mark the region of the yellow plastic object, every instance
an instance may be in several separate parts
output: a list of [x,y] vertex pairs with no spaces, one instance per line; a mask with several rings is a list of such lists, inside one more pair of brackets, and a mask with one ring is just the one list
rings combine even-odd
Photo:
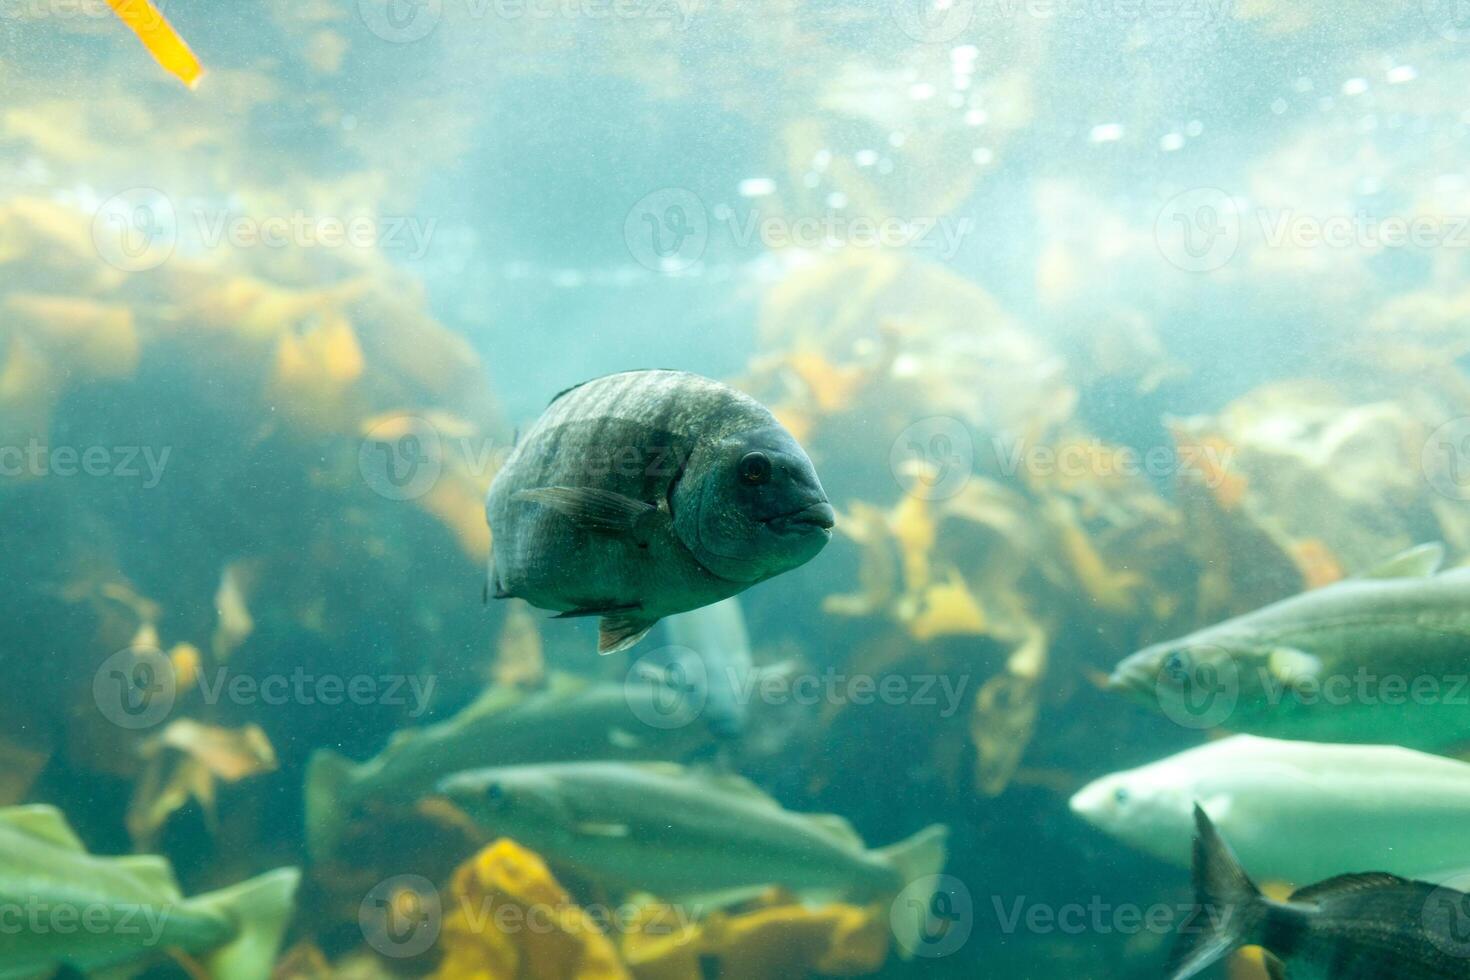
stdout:
[[150,0],[108,0],[109,4],[122,21],[136,34],[159,64],[191,89],[195,88],[205,72],[196,56],[164,16]]

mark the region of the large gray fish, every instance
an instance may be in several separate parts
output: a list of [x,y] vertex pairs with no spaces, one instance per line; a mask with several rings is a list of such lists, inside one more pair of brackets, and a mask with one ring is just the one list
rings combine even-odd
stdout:
[[[891,901],[911,883],[938,876],[946,859],[947,828],[935,824],[890,847],[870,850],[841,816],[790,812],[742,777],[666,764],[604,762],[516,766],[465,772],[444,780],[439,788],[489,832],[507,836],[603,885],[627,891],[645,890],[667,901],[700,906],[751,897],[765,886],[780,885],[810,900]],[[903,949],[918,949],[932,896],[927,893],[898,909],[892,920]]]
[[0,980],[31,980],[64,970],[79,973],[139,967],[175,948],[200,958],[213,980],[267,980],[291,913],[300,872],[284,867],[223,891],[184,899],[165,859],[154,856],[99,857],[88,854],[60,812],[46,805],[0,809]]
[[1119,663],[1109,686],[1133,695],[1192,727],[1216,727],[1287,739],[1395,744],[1432,750],[1470,741],[1470,568],[1435,575],[1443,553],[1439,545],[1412,548],[1367,574],[1303,593],[1177,639],[1149,646]]
[[601,616],[599,652],[610,653],[634,645],[661,617],[711,604],[811,560],[828,542],[835,515],[809,458],[789,432],[760,403],[718,382],[683,372],[652,370],[616,374],[589,381],[559,394],[519,443],[493,481],[486,501],[493,542],[488,590],[498,598],[516,596],[566,616]]
[[448,719],[425,727],[399,730],[379,756],[358,764],[328,749],[315,752],[309,764],[304,794],[308,849],[317,860],[331,855],[355,811],[368,801],[408,806],[432,791],[440,778],[465,769],[539,761],[587,759],[659,759],[684,757],[713,742],[712,732],[701,714],[705,692],[683,685],[665,688],[660,677],[639,673],[622,683],[595,682],[565,674],[554,674],[543,688],[529,692],[501,686],[489,687],[478,699]]
[[1259,945],[1271,955],[1267,967],[1274,980],[1464,980],[1470,977],[1470,941],[1465,928],[1470,895],[1445,887],[1380,873],[1345,874],[1296,891],[1284,903],[1267,899],[1251,881],[1204,811],[1197,806],[1193,859],[1196,905],[1182,926],[1167,967],[1171,980],[1187,980],[1242,946]]

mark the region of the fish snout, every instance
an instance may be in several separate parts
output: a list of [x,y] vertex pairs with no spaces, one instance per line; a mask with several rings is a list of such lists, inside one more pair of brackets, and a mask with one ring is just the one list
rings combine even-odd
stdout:
[[835,523],[835,511],[829,502],[823,500],[795,512],[774,518],[771,523],[774,529],[782,533],[794,531],[799,532],[819,530],[829,534]]

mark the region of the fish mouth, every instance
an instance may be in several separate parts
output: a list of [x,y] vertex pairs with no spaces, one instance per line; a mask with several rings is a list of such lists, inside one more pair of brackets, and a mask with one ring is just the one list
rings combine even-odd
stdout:
[[1130,664],[1126,661],[1117,666],[1107,679],[1105,689],[1110,692],[1136,697],[1144,696],[1151,693],[1154,686],[1146,669],[1136,664]]
[[794,512],[769,519],[766,524],[778,533],[805,532],[817,529],[829,534],[835,523],[835,510],[828,502],[822,501]]

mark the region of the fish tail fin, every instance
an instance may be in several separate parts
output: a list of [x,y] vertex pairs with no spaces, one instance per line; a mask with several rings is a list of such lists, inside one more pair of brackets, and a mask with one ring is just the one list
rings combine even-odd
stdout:
[[304,805],[308,851],[314,860],[323,860],[331,855],[343,833],[351,807],[348,797],[354,778],[355,764],[337,753],[324,749],[314,752],[309,761],[304,791]]
[[943,880],[938,878],[947,860],[948,826],[934,823],[904,840],[877,850],[876,854],[898,871],[905,886],[924,879],[934,879],[935,890],[919,896],[904,895],[910,900],[895,904],[891,922],[901,955],[905,960],[925,944],[925,937],[931,934],[930,916],[936,893],[942,888]]
[[1188,980],[1241,946],[1256,944],[1272,906],[1247,875],[1229,846],[1218,833],[1202,808],[1196,803],[1194,810],[1196,829],[1193,853],[1193,876],[1195,892],[1195,905],[1181,927],[1167,965],[1169,980]]
[[294,908],[294,897],[301,877],[297,868],[281,868],[225,889],[199,896],[187,903],[192,907],[226,916],[237,925],[238,932],[228,943],[201,958],[213,980],[268,980]]

